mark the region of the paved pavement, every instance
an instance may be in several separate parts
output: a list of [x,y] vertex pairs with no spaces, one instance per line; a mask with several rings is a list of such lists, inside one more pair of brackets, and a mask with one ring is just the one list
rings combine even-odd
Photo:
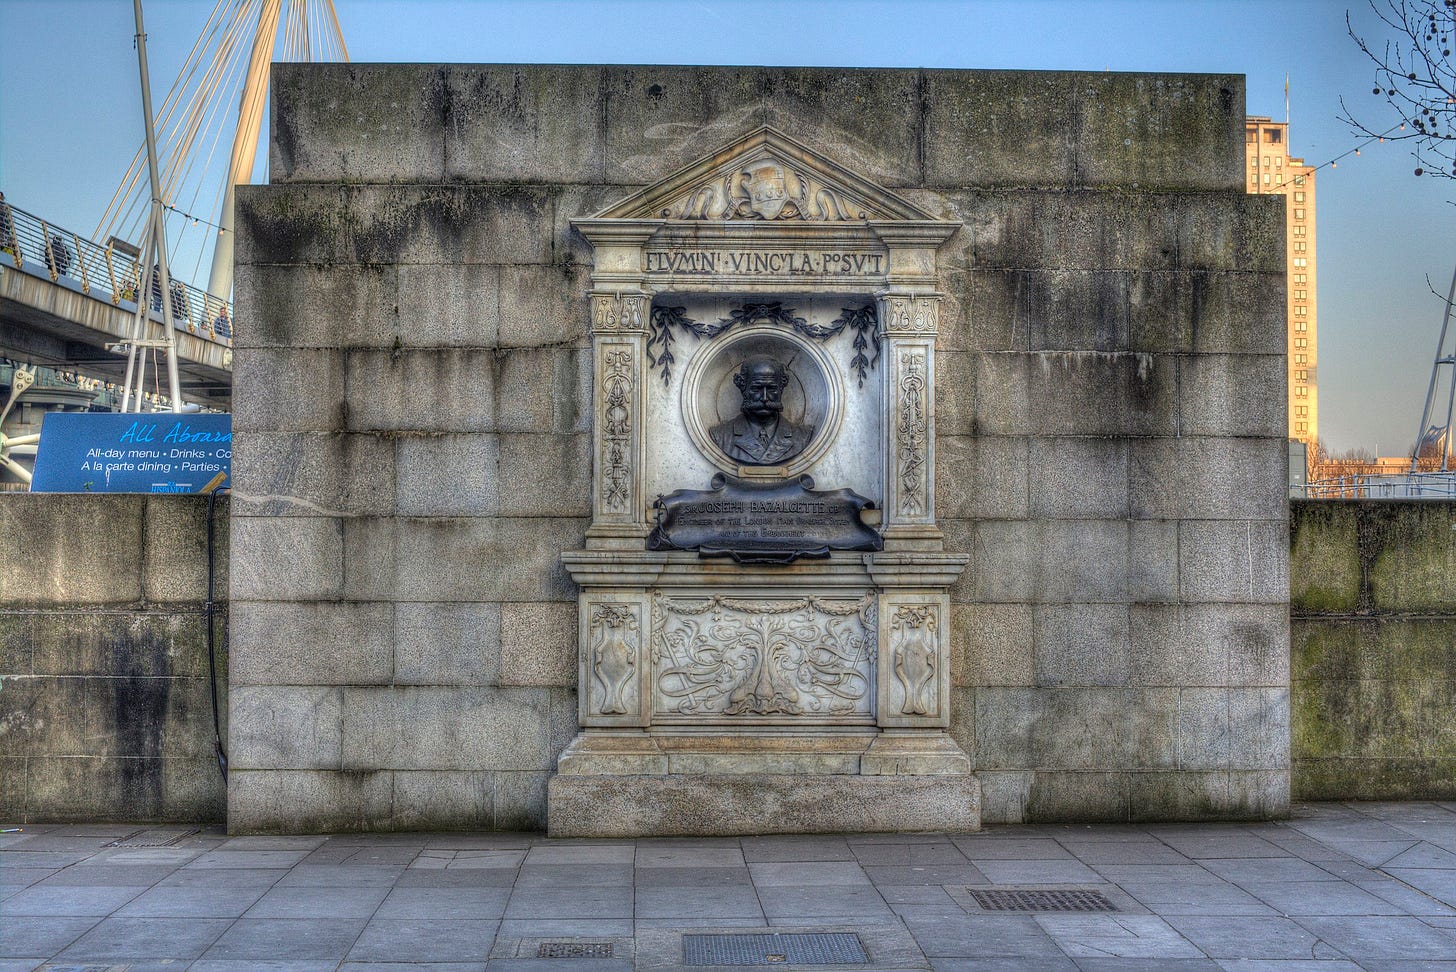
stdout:
[[[365,970],[611,970],[681,968],[708,945],[758,948],[759,967],[959,970],[1337,972],[1344,970],[1456,970],[1456,808],[1456,803],[1302,805],[1288,822],[1264,824],[991,827],[976,835],[876,835],[562,842],[531,834],[408,834],[232,838],[208,828],[166,847],[107,846],[144,828],[121,825],[30,825],[0,838],[0,970],[195,970],[199,972]],[[1016,888],[1096,890],[1115,911],[1021,913],[988,909],[987,890]],[[862,946],[865,961],[846,965],[785,964],[805,940],[767,935],[842,935],[818,943]],[[162,840],[187,828],[152,828],[141,839]]]

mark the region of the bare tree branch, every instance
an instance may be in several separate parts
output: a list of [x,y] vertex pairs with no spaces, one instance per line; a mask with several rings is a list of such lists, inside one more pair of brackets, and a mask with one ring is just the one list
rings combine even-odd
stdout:
[[1340,118],[1357,133],[1368,137],[1409,142],[1417,165],[1414,174],[1456,179],[1456,63],[1451,59],[1456,40],[1456,0],[1367,0],[1376,17],[1393,36],[1376,47],[1356,31],[1348,11],[1346,15],[1347,33],[1374,67],[1372,97],[1384,101],[1388,111],[1386,125],[1371,125],[1360,118],[1370,118],[1371,111],[1355,108],[1342,97]]

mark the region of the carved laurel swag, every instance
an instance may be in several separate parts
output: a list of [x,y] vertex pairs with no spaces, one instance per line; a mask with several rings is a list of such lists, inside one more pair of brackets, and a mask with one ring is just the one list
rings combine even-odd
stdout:
[[675,329],[688,332],[704,340],[715,338],[737,325],[768,323],[788,328],[822,344],[848,329],[854,332],[850,365],[857,375],[859,387],[863,387],[868,370],[876,367],[880,358],[881,346],[875,305],[868,304],[860,308],[841,308],[841,315],[828,324],[814,324],[777,302],[752,302],[731,310],[728,316],[713,323],[697,322],[686,316],[686,307],[654,306],[650,315],[647,353],[652,367],[659,368],[664,385],[670,384],[672,366],[676,361],[672,348]]
[[668,715],[768,716],[775,715],[869,716],[876,650],[876,597],[872,592],[854,600],[811,597],[792,599],[748,599],[716,595],[704,598],[655,597],[652,606],[654,653],[657,660],[657,709]]

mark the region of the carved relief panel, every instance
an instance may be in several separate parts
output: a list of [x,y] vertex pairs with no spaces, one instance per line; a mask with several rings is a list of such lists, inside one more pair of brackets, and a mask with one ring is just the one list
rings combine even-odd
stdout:
[[640,594],[586,594],[580,602],[580,653],[579,696],[580,720],[583,725],[641,726],[647,724],[642,685],[644,671],[651,663],[644,653],[647,636],[647,617],[646,598]]
[[652,711],[655,723],[707,717],[722,721],[801,721],[862,723],[873,722],[877,645],[876,596],[867,592],[856,598],[807,596],[794,598],[712,596],[694,597],[655,595],[652,604],[652,648],[655,664]]
[[884,726],[905,727],[948,727],[949,659],[949,596],[937,594],[897,594],[881,596],[879,607],[880,666],[881,670],[879,723]]

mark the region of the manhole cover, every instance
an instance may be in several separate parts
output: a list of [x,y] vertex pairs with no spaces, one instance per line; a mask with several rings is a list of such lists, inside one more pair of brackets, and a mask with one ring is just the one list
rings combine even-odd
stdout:
[[103,845],[107,847],[142,848],[172,846],[184,839],[200,833],[200,829],[177,830],[173,829],[156,829],[140,831]]
[[982,889],[968,887],[968,892],[982,909],[989,911],[1034,912],[1116,912],[1118,908],[1100,892],[1089,890]]
[[683,937],[684,963],[689,966],[744,966],[857,964],[867,963],[869,959],[858,936],[852,933],[785,933],[781,934],[690,934]]
[[539,945],[537,952],[537,958],[613,958],[613,944],[609,942],[544,942]]

